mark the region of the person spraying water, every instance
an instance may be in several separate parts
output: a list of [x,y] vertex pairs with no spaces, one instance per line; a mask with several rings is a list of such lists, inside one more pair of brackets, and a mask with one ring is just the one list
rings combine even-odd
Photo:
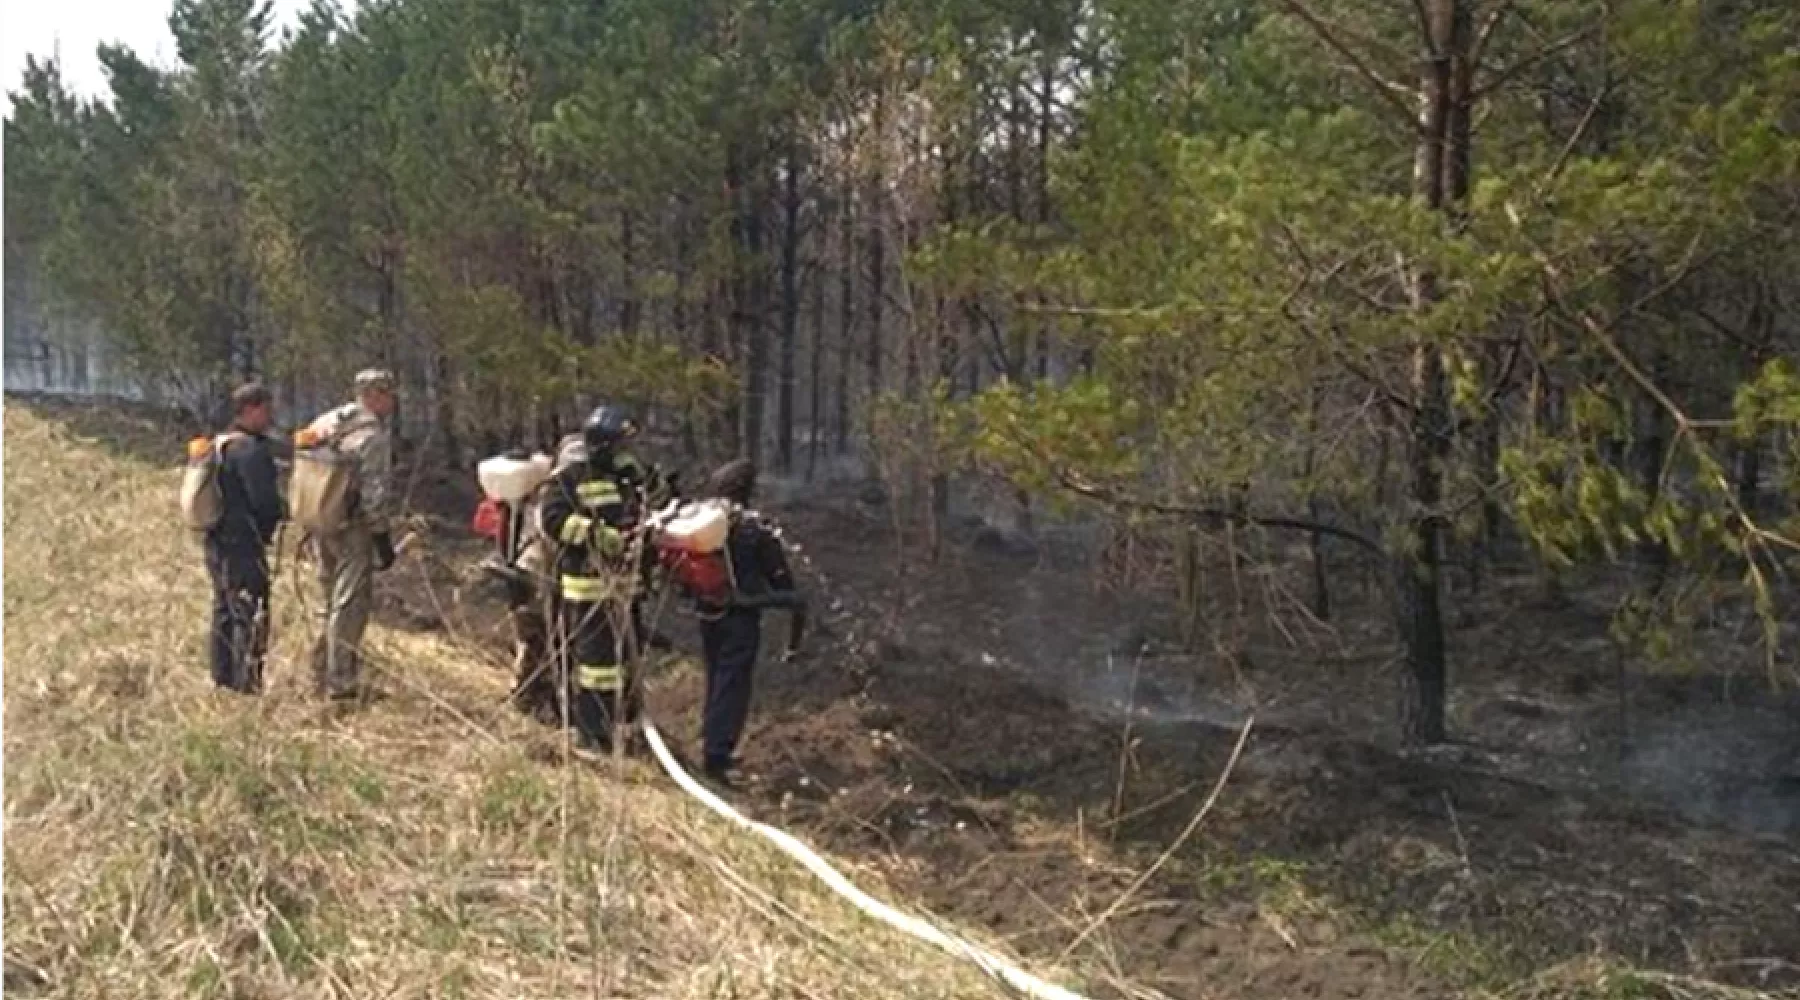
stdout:
[[790,661],[799,654],[807,625],[807,601],[796,584],[778,533],[749,509],[756,486],[757,468],[748,459],[737,459],[717,469],[704,486],[702,503],[669,508],[653,522],[661,557],[671,576],[694,601],[698,614],[706,676],[702,728],[703,772],[711,780],[729,787],[740,781],[734,756],[750,711],[754,667],[760,650],[762,612],[782,606],[790,610],[789,634],[783,658]]

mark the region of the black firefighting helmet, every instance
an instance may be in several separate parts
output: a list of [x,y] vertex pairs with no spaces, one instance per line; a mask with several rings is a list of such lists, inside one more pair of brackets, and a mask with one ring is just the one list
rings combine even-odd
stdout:
[[636,422],[626,410],[619,406],[604,404],[594,408],[582,426],[582,436],[590,457],[610,456],[621,443],[636,435],[638,428]]

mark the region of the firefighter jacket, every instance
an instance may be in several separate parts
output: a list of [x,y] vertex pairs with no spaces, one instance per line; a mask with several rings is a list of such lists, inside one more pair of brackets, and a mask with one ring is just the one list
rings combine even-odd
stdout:
[[646,510],[666,503],[669,488],[659,471],[638,461],[632,454],[620,452],[609,461],[581,459],[566,466],[543,489],[540,514],[544,536],[557,547],[556,569],[561,596],[564,601],[595,602],[625,594],[641,576],[628,562],[628,535],[640,522]]

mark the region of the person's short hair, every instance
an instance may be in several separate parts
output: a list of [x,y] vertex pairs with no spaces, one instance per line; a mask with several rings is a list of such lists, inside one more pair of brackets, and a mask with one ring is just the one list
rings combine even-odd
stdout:
[[748,503],[753,492],[757,476],[757,469],[754,463],[746,458],[739,458],[729,462],[715,470],[706,483],[705,492],[707,496],[731,500],[740,503]]
[[231,412],[235,417],[254,407],[267,406],[271,401],[270,391],[260,382],[252,381],[239,386],[230,395]]

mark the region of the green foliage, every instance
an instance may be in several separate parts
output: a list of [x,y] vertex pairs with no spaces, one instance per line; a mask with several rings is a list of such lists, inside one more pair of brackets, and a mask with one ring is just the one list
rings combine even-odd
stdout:
[[1093,477],[1125,479],[1140,472],[1140,450],[1135,439],[1142,433],[1142,409],[1134,400],[1115,400],[1112,387],[1099,380],[1083,379],[1064,387],[1027,390],[1009,384],[983,394],[972,402],[975,454],[1006,476],[1026,479],[1039,488],[1054,487],[1057,468],[1073,468]]
[[1790,358],[1774,358],[1765,363],[1751,379],[1739,385],[1733,400],[1734,428],[1740,440],[1752,440],[1770,429],[1785,428],[1791,430],[1800,427],[1800,370]]
[[[1315,25],[1282,3],[872,3],[861,0],[392,0],[354,10],[318,2],[277,48],[255,0],[181,0],[171,17],[183,64],[167,72],[108,48],[111,102],[74,100],[51,68],[32,63],[7,123],[7,263],[42,276],[149,376],[205,389],[252,370],[316,390],[373,358],[430,391],[435,419],[462,436],[512,432],[600,393],[759,434],[764,399],[778,360],[796,362],[794,294],[830,287],[834,318],[806,339],[843,415],[839,438],[868,427],[920,472],[977,466],[1054,495],[1068,486],[1179,505],[1237,495],[1274,516],[1332,507],[1401,564],[1437,552],[1421,538],[1485,546],[1507,514],[1550,564],[1570,568],[1655,550],[1696,574],[1741,560],[1767,574],[1791,500],[1767,516],[1743,510],[1732,457],[1760,455],[1774,477],[1798,476],[1792,303],[1800,218],[1800,66],[1792,5],[1522,0],[1481,31],[1466,128],[1421,137],[1412,90],[1429,87],[1416,9],[1348,0]],[[1770,600],[1754,573],[1741,596]]]

